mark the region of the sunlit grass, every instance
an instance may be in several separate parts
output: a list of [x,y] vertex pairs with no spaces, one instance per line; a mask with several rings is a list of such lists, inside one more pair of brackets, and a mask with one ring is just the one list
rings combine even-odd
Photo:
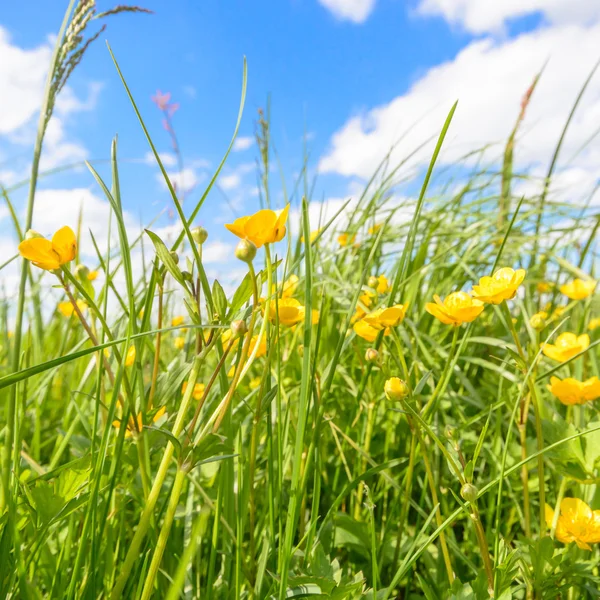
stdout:
[[[90,180],[111,205],[111,223],[119,244],[102,249],[92,237],[97,261],[79,265],[80,232],[61,229],[51,241],[29,232],[47,115],[42,117],[34,156],[27,214],[21,223],[8,190],[4,194],[20,242],[20,282],[15,301],[4,302],[1,315],[2,479],[0,502],[0,596],[18,598],[413,598],[597,598],[598,581],[600,420],[594,401],[600,397],[598,312],[595,287],[597,213],[553,200],[551,181],[560,153],[560,141],[538,196],[522,197],[513,191],[526,174],[514,173],[512,157],[523,112],[508,137],[501,165],[481,167],[476,149],[465,158],[469,176],[435,166],[457,107],[455,103],[419,176],[417,194],[399,202],[396,190],[407,174],[385,160],[358,198],[349,199],[335,215],[315,213],[307,164],[289,196],[283,177],[284,203],[275,207],[269,174],[273,157],[267,117],[260,113],[257,136],[262,209],[227,226],[241,240],[233,257],[247,272],[231,292],[207,277],[202,260],[203,246],[213,233],[196,223],[234,143],[244,109],[247,65],[243,64],[239,113],[227,151],[201,197],[183,200],[171,182],[115,58],[116,71],[167,184],[180,226],[175,240],[160,239],[151,226],[133,240],[124,222],[117,141],[110,148],[110,180],[89,163]],[[62,35],[58,38],[45,105],[61,90],[52,77],[61,62]],[[143,244],[146,259],[138,269],[131,257]],[[0,273],[16,258],[7,256]]]

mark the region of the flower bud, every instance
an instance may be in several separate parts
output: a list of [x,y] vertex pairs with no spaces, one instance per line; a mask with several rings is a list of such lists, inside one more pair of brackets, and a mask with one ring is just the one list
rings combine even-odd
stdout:
[[90,272],[88,267],[82,264],[78,264],[75,268],[75,273],[78,278],[82,280],[86,280],[89,273]]
[[368,348],[365,353],[365,360],[368,362],[372,362],[374,363],[379,362],[379,352],[374,348]]
[[249,264],[252,262],[256,255],[257,248],[253,243],[246,239],[242,239],[236,247],[235,252],[235,256],[240,260]]
[[171,251],[170,254],[172,259],[174,260],[175,264],[178,264],[179,262],[179,256],[176,251]]
[[32,229],[30,229],[26,232],[25,237],[25,239],[28,240],[36,238],[41,238],[45,237],[43,236],[38,232]]
[[391,401],[400,401],[406,399],[410,393],[410,390],[406,382],[401,379],[397,377],[392,377],[385,382],[384,389],[387,399]]
[[472,503],[476,501],[479,489],[471,483],[465,483],[462,487],[460,491],[461,497],[465,500]]
[[191,230],[192,238],[199,244],[203,244],[207,240],[208,236],[208,232],[202,227],[196,227]]
[[298,353],[300,357],[303,357],[304,353],[304,344],[303,346],[302,344],[298,346]]
[[531,327],[537,331],[543,330],[546,326],[547,313],[543,312],[539,312],[535,314],[530,318],[530,323]]
[[370,276],[367,282],[368,287],[375,289],[378,285],[378,280],[376,276]]
[[183,271],[181,272],[184,280],[189,282],[193,281],[193,277],[191,273],[188,271]]
[[239,338],[246,334],[248,330],[246,322],[243,320],[236,320],[231,323],[230,327],[232,335],[232,340]]

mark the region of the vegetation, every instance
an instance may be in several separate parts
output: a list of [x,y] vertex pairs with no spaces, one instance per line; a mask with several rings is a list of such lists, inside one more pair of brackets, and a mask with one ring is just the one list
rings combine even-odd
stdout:
[[[182,200],[171,183],[117,63],[115,67],[167,183],[179,221],[179,234],[169,245],[150,229],[131,240],[124,223],[116,139],[111,148],[112,179],[105,182],[90,163],[91,179],[110,204],[119,246],[102,248],[95,243],[96,264],[80,265],[79,233],[63,227],[49,240],[30,230],[44,134],[57,93],[85,52],[86,42],[69,34],[92,3],[81,0],[66,16],[51,65],[32,166],[28,210],[21,223],[6,189],[3,196],[14,218],[21,272],[18,302],[2,302],[0,393],[3,407],[0,515],[0,596],[4,598],[271,598],[314,597],[342,599],[369,598],[597,598],[599,586],[600,500],[597,493],[600,448],[598,332],[600,324],[594,276],[599,215],[586,204],[561,203],[552,196],[552,180],[560,155],[560,140],[539,194],[524,197],[513,192],[527,175],[515,172],[512,161],[519,125],[538,78],[526,94],[520,118],[508,138],[501,166],[483,166],[483,151],[474,150],[450,171],[435,167],[456,107],[448,114],[416,197],[400,198],[396,192],[406,176],[404,165],[384,161],[358,198],[349,199],[333,217],[316,219],[307,168],[277,211],[271,200],[271,144],[268,119],[261,114],[257,124],[262,209],[227,226],[240,240],[235,256],[247,266],[247,274],[231,294],[206,276],[201,256],[209,232],[195,224],[226,160],[228,151],[201,197]],[[55,310],[47,311],[50,284],[63,291]],[[148,258],[138,271],[131,254],[142,245]],[[230,150],[243,112],[246,83],[245,64],[240,108]]]

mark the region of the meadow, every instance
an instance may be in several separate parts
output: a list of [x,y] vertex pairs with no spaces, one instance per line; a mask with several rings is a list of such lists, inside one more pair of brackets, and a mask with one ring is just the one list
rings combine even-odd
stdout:
[[[225,226],[240,240],[234,255],[247,272],[231,292],[207,276],[201,255],[212,230],[197,225],[235,140],[245,106],[246,68],[244,63],[239,114],[228,150],[205,189],[183,200],[171,182],[115,57],[106,52],[169,188],[177,234],[167,241],[148,228],[132,239],[124,222],[117,139],[110,150],[110,180],[88,163],[90,181],[112,207],[109,247],[93,245],[98,259],[92,264],[79,263],[81,230],[31,231],[45,131],[58,95],[87,48],[86,26],[95,15],[92,2],[77,2],[74,13],[67,12],[50,67],[34,152],[25,217],[16,209],[9,190],[1,190],[14,224],[14,253],[0,268],[19,263],[19,288],[0,304],[1,374],[0,598],[222,599],[261,598],[406,599],[599,598],[600,499],[597,488],[600,456],[599,377],[600,312],[595,294],[599,215],[590,198],[580,203],[555,199],[552,182],[560,161],[561,143],[587,83],[583,82],[544,177],[536,181],[512,165],[520,124],[538,79],[534,73],[516,122],[495,162],[484,161],[484,149],[471,148],[453,170],[435,165],[451,127],[456,104],[440,127],[427,165],[416,173],[417,193],[398,196],[412,148],[398,165],[386,158],[359,195],[348,199],[333,216],[316,215],[308,166],[294,182],[282,184],[284,202],[274,204],[272,179],[279,176],[271,145],[269,117],[260,112],[255,123],[261,208]],[[131,255],[142,247],[146,259],[138,269]],[[536,193],[519,193],[523,182],[536,183]]]

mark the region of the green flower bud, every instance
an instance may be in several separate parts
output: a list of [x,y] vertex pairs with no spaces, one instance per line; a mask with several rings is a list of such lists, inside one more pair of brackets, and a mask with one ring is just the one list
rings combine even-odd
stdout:
[[368,348],[365,353],[365,359],[367,362],[371,362],[375,363],[379,362],[379,352],[374,348]]
[[235,256],[240,260],[249,264],[252,262],[256,255],[257,249],[253,243],[248,240],[242,239],[236,247],[235,252]]
[[45,237],[38,232],[32,229],[29,229],[26,233],[25,235],[25,239],[28,240],[36,238],[41,238]]
[[462,487],[460,491],[461,497],[465,500],[472,503],[476,501],[478,495],[478,491],[479,491],[477,487],[470,483],[465,483]]
[[542,311],[535,314],[530,318],[530,323],[531,327],[537,331],[541,331],[546,327],[547,321],[546,322],[547,317],[547,313]]
[[246,334],[248,330],[247,323],[243,320],[236,320],[231,323],[230,327],[232,334],[232,339],[236,339]]
[[179,262],[179,256],[176,251],[171,251],[170,254],[175,263],[178,264]]
[[207,240],[208,236],[208,232],[202,227],[196,227],[191,230],[192,238],[199,244],[203,244]]

